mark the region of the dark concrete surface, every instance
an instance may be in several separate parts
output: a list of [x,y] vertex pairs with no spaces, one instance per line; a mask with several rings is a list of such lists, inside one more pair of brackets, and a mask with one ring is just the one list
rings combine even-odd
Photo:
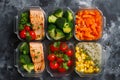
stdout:
[[[74,12],[78,6],[82,6],[86,5],[90,6],[93,5],[98,7],[103,13],[106,18],[106,24],[103,29],[103,36],[101,40],[99,41],[98,41],[103,47],[103,52],[104,56],[103,59],[105,63],[104,63],[102,72],[99,75],[90,77],[89,78],[83,77],[85,78],[79,77],[74,71],[70,76],[57,79],[58,78],[51,78],[49,74],[46,71],[42,78],[44,79],[42,80],[120,80],[120,9],[119,4],[120,6],[120,0],[0,0],[0,80],[39,80],[40,78],[31,78],[24,77],[24,78],[18,73],[16,68],[14,66],[14,50],[21,41],[20,41],[14,33],[14,16],[16,16],[18,11],[23,8],[25,7],[32,6],[41,6],[45,11],[46,12],[52,8],[53,7],[65,6],[69,6]],[[47,44],[46,42],[49,40],[45,39],[44,42]]]

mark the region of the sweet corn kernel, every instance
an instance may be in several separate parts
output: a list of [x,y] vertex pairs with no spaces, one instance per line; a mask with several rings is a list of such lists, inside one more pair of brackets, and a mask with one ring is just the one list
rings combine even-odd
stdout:
[[97,68],[96,67],[95,72],[99,72],[100,70],[101,69]]
[[79,47],[74,48],[77,50],[75,51],[79,51]]
[[92,69],[88,69],[89,74],[90,73],[93,73],[95,71]]
[[93,65],[94,65],[94,63],[91,59],[90,64]]

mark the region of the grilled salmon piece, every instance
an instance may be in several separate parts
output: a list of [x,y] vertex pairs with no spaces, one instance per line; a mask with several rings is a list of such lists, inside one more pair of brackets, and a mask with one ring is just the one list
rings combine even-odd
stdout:
[[30,9],[30,21],[33,26],[32,25],[32,29],[35,31],[37,38],[36,36],[36,40],[39,40],[43,38],[44,34],[44,14],[42,10],[38,9]]
[[35,72],[42,72],[44,70],[45,66],[44,61],[40,61],[42,62],[36,63],[34,64],[34,68]]
[[29,43],[30,47],[30,55],[32,59],[34,65],[34,69],[36,72],[40,72],[44,70],[45,66],[44,57],[43,47],[42,43],[35,42],[31,42]]

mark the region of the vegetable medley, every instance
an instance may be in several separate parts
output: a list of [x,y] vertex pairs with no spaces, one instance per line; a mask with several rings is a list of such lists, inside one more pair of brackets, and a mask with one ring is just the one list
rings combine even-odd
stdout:
[[75,29],[75,35],[78,40],[97,40],[101,38],[102,34],[102,27],[103,23],[102,14],[96,9],[81,9],[83,10],[79,10],[76,14]]
[[73,15],[71,11],[69,10],[65,10],[65,11],[62,9],[58,9],[56,10],[51,14],[48,16],[48,29],[47,29],[49,37],[54,40],[58,40],[63,39],[69,40],[72,36],[73,35],[72,31],[73,27]]
[[70,68],[74,66],[74,64],[73,60],[74,54],[73,49],[69,47],[67,43],[65,42],[55,42],[49,46],[49,53],[47,57],[47,58],[49,62],[49,66],[52,71],[54,71],[62,73],[68,71],[70,69],[72,69]]

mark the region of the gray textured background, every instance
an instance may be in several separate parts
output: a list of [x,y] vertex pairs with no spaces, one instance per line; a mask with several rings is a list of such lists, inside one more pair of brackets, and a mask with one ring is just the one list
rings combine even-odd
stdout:
[[[60,79],[51,78],[50,75],[46,72],[43,76],[44,80],[85,80],[120,80],[120,9],[119,4],[120,6],[120,0],[70,0],[72,1],[68,0],[0,0],[0,80],[39,80],[39,78],[24,78],[19,74],[14,66],[14,50],[20,42],[17,37],[14,33],[13,28],[14,30],[14,16],[17,15],[17,11],[18,11],[23,8],[29,6],[40,6],[46,11],[51,10],[49,9],[53,7],[64,6],[69,6],[74,11],[77,6],[81,6],[85,5],[89,6],[93,5],[98,7],[98,8],[102,10],[103,13],[106,18],[106,26],[104,26],[103,36],[99,43],[101,43],[103,47],[104,60],[105,62],[103,66],[103,70],[102,73],[97,76],[88,78],[81,78],[74,72],[69,76],[68,77],[64,77]],[[47,42],[48,41],[47,39],[43,42]]]

